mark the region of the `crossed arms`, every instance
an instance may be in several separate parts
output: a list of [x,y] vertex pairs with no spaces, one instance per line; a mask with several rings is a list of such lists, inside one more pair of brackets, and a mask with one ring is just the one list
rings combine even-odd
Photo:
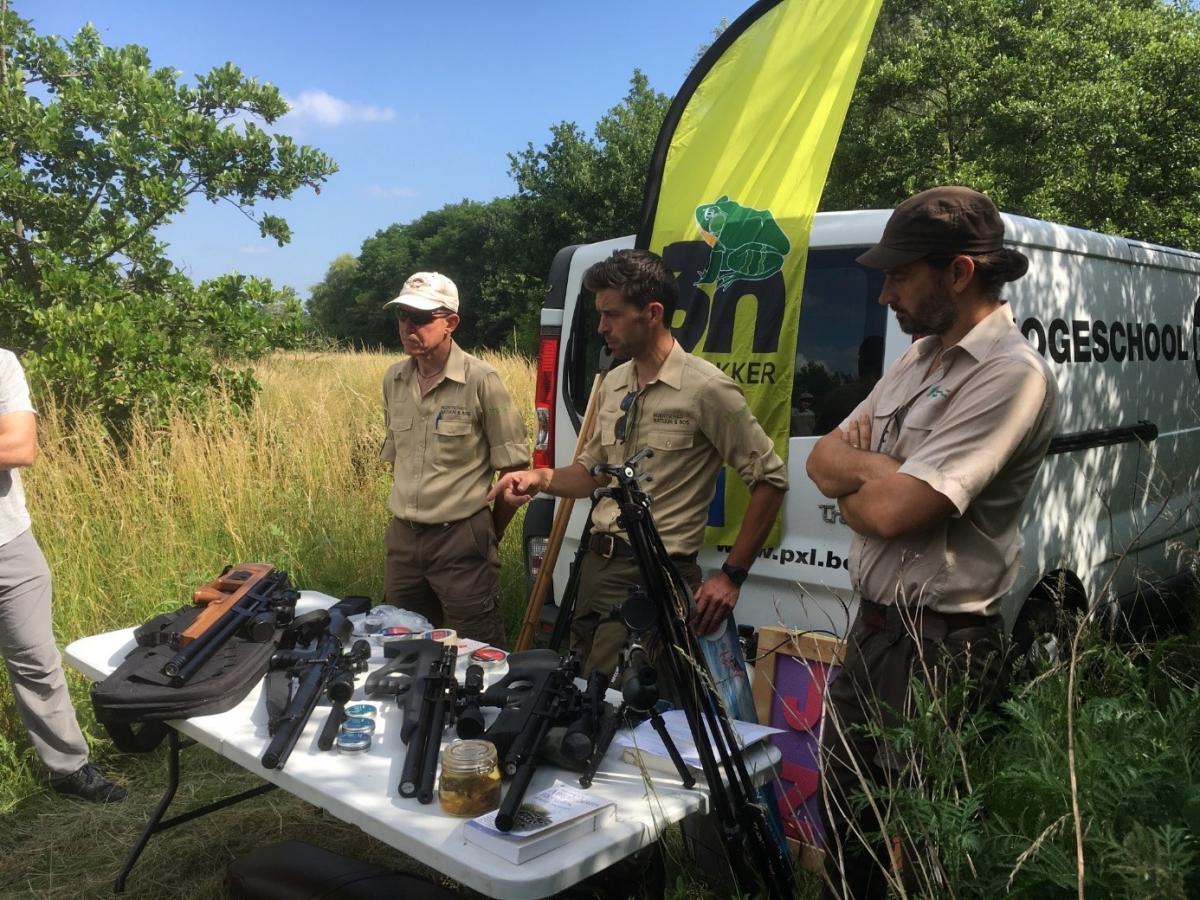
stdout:
[[888,455],[858,448],[870,446],[871,418],[862,414],[849,424],[848,432],[837,428],[819,440],[808,458],[805,470],[822,494],[837,501],[844,521],[856,532],[865,536],[889,540],[927,529],[951,517],[958,511],[950,499],[920,479],[898,472],[903,462]]

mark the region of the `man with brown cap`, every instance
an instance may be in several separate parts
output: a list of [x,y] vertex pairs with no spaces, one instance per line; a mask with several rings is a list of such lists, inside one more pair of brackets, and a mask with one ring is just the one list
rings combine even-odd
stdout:
[[388,504],[393,514],[386,536],[385,602],[423,614],[436,626],[453,627],[461,636],[503,647],[506,643],[501,603],[498,539],[518,506],[501,498],[489,509],[487,496],[494,474],[524,469],[529,465],[528,437],[524,422],[494,367],[464,352],[451,337],[459,321],[459,296],[454,282],[437,272],[422,272],[409,277],[399,295],[384,306],[396,308],[400,335],[408,357],[390,367],[382,381],[386,431],[381,457],[393,465],[394,482]]
[[892,308],[904,333],[920,335],[841,425],[816,443],[806,470],[823,494],[837,499],[843,519],[855,532],[850,554],[850,574],[860,606],[847,638],[841,673],[830,687],[822,748],[827,820],[827,897],[886,897],[891,855],[867,837],[887,830],[876,805],[852,814],[852,793],[895,782],[901,766],[884,745],[855,727],[870,723],[893,726],[912,713],[911,681],[917,676],[944,702],[951,675],[968,688],[965,709],[995,697],[1003,688],[1003,634],[999,602],[1015,580],[1021,508],[1053,434],[1058,390],[1048,366],[1017,329],[1000,288],[1026,274],[1028,259],[1003,245],[1004,225],[991,199],[966,187],[951,186],[929,189],[906,200],[893,213],[878,244],[858,258],[860,264],[886,272],[879,302]]

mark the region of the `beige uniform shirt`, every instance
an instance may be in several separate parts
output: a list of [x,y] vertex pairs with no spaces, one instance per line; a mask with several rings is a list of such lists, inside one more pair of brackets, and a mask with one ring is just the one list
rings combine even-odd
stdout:
[[940,611],[997,615],[1001,596],[1013,585],[1021,540],[1018,528],[1021,508],[1055,429],[1058,387],[1046,363],[1015,327],[1010,307],[1004,303],[935,361],[940,339],[931,336],[915,342],[840,427],[865,413],[872,418],[871,449],[904,461],[899,472],[922,480],[954,503],[955,515],[929,530],[889,541],[856,534],[850,552],[850,575],[857,592],[876,603],[927,606]]
[[[640,463],[639,472],[653,476],[645,488],[652,498],[651,511],[668,553],[681,556],[696,553],[702,545],[709,504],[714,496],[716,477],[723,461],[732,467],[749,487],[765,481],[785,491],[788,485],[785,465],[774,449],[773,443],[754,417],[737,385],[714,365],[688,353],[676,342],[654,381],[644,387],[629,404],[624,442],[617,440],[617,421],[623,416],[622,401],[638,388],[632,362],[615,367],[603,381],[595,431],[577,460],[586,466],[621,463],[645,446],[654,449],[654,456]],[[597,533],[620,533],[617,503],[606,497],[595,506],[592,529]]]
[[393,464],[394,481],[388,505],[395,517],[427,525],[455,521],[474,515],[487,505],[486,496],[496,470],[527,467],[530,459],[528,437],[524,422],[495,369],[452,344],[442,381],[423,397],[419,395],[415,361],[409,357],[391,366],[382,381],[386,433],[380,457]]

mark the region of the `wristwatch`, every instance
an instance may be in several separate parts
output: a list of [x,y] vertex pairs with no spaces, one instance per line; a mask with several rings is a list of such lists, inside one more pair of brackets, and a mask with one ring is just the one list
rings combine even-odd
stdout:
[[721,570],[732,583],[738,587],[742,586],[747,579],[749,574],[748,569],[741,567],[731,565],[727,562],[722,564]]

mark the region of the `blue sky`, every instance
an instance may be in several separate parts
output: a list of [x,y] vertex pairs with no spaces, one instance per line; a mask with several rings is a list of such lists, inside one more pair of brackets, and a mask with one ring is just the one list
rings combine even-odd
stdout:
[[228,204],[192,203],[186,213],[161,232],[172,258],[196,281],[234,270],[295,287],[304,297],[339,253],[357,253],[363,240],[382,228],[465,198],[484,201],[513,192],[506,153],[547,142],[550,125],[567,119],[590,131],[598,118],[625,95],[634,67],[644,70],[654,88],[674,96],[697,54],[724,17],[732,22],[751,0],[610,0],[601,4],[512,0],[508,2],[288,2],[210,0],[200,3],[136,0],[11,0],[12,9],[33,21],[39,32],[69,36],[91,20],[107,45],[139,44],[147,48],[153,65],[177,68],[187,78],[230,60],[251,76],[275,84],[294,107],[279,129],[330,154],[341,168],[317,197],[309,190],[265,207],[289,220],[295,237],[284,249],[258,236],[257,228]]

